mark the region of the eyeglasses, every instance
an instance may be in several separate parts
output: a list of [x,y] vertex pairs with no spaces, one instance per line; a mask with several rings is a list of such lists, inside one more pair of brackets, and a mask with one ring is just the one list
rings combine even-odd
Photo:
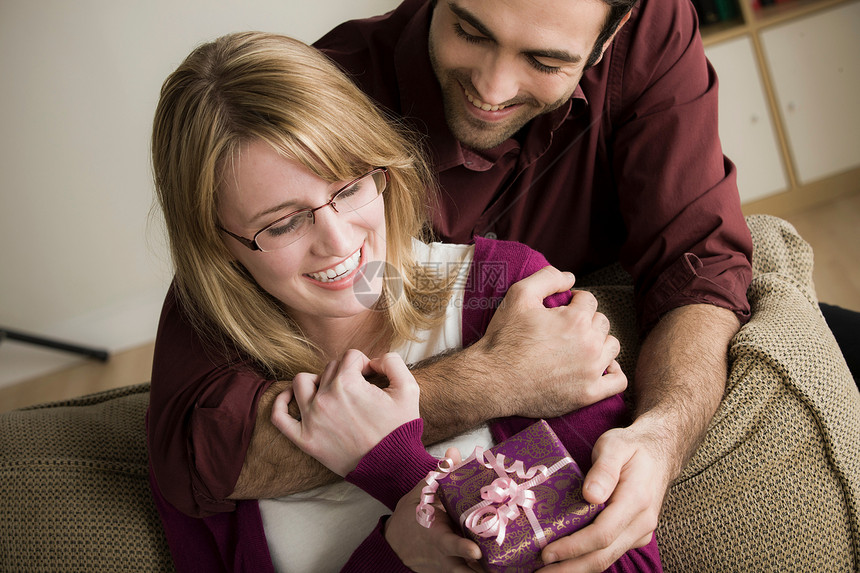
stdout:
[[315,220],[315,212],[329,206],[337,213],[353,212],[369,204],[382,194],[389,182],[388,168],[379,167],[352,181],[333,194],[328,202],[316,208],[306,208],[292,212],[271,223],[256,233],[251,240],[235,234],[219,225],[220,229],[253,251],[269,252],[283,248],[298,240],[308,233]]

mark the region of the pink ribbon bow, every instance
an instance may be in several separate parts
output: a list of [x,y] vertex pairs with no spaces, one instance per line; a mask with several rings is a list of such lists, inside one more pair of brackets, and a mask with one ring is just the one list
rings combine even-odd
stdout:
[[[436,471],[431,471],[426,478],[427,485],[422,490],[421,502],[416,509],[418,522],[425,527],[431,527],[435,510],[432,506],[438,486],[438,479],[474,459],[486,461],[481,463],[488,469],[493,469],[499,477],[489,485],[481,488],[482,501],[465,511],[460,518],[461,524],[479,536],[487,538],[495,537],[496,543],[501,546],[504,541],[508,524],[520,515],[520,507],[528,519],[540,547],[545,547],[547,543],[544,533],[532,508],[536,500],[532,487],[544,482],[548,477],[563,467],[574,462],[570,457],[562,458],[549,469],[544,465],[533,466],[527,472],[522,461],[516,459],[509,467],[505,467],[503,454],[494,455],[488,451],[484,452],[481,447],[476,447],[474,453],[466,460],[454,467],[451,458],[446,458],[440,461]],[[509,473],[527,481],[521,483],[508,476]]]
[[481,496],[485,501],[474,506],[465,512],[461,517],[461,522],[469,529],[481,537],[496,537],[496,543],[501,546],[504,541],[508,523],[515,520],[520,514],[519,508],[522,507],[534,530],[541,548],[546,544],[544,535],[532,509],[535,502],[534,492],[521,486],[510,477],[496,478],[490,486],[486,486],[481,489]]

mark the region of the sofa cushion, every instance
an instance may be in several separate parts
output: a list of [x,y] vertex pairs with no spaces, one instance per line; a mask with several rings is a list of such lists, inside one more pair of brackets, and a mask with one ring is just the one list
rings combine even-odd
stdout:
[[799,571],[856,571],[860,566],[860,537],[858,533],[860,482],[860,396],[835,341],[818,308],[812,278],[812,250],[786,221],[764,215],[747,217],[753,238],[753,280],[748,292],[753,317],[734,338],[729,348],[730,373],[725,396],[700,447],[670,490],[661,515],[658,537],[667,571],[782,571],[786,566]]
[[151,499],[148,485],[144,417],[148,402],[148,383],[61,402],[0,414],[0,571],[171,571],[173,567],[158,515]]

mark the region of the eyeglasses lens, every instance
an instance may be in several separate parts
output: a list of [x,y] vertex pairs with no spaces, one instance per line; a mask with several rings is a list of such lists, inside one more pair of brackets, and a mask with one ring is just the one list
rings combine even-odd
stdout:
[[[350,183],[335,194],[330,204],[336,212],[342,213],[355,211],[373,202],[386,188],[387,180],[385,172],[380,169],[372,172]],[[309,231],[314,222],[314,209],[306,209],[277,222],[257,235],[256,240],[262,251],[270,251],[282,248],[298,240]]]

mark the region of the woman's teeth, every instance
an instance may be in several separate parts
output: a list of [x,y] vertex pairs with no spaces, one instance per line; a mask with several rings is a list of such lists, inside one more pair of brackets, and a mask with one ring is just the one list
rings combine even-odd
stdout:
[[478,99],[473,96],[464,90],[464,92],[468,100],[472,105],[485,111],[498,111],[508,106],[505,105],[492,105],[485,103]]
[[348,274],[357,267],[361,256],[361,250],[359,250],[343,262],[328,270],[316,273],[308,273],[308,276],[320,282],[333,282]]

